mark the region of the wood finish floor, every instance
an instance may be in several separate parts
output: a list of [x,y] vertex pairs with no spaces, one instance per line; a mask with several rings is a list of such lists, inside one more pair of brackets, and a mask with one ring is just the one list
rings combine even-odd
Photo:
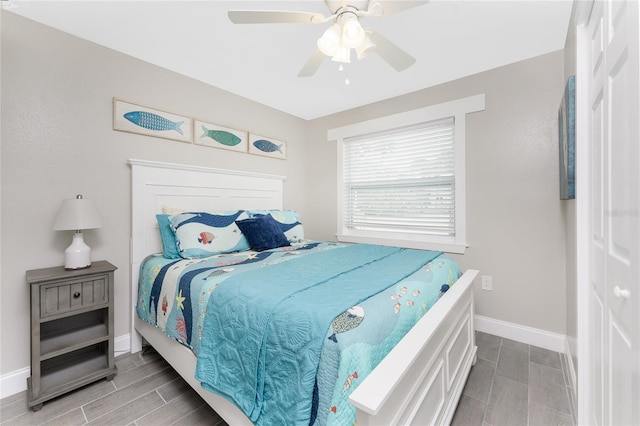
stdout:
[[[152,351],[146,354],[139,353],[117,357],[118,375],[110,382],[102,380],[45,403],[41,411],[34,412],[28,409],[25,391],[0,400],[0,425],[129,425],[133,426],[152,425],[211,425],[222,426],[227,425],[177,374],[163,359]],[[465,425],[496,426],[573,425],[573,410],[569,401],[571,390],[567,385],[564,360],[560,354],[487,334],[477,332],[478,360],[471,372],[453,420],[455,426]]]

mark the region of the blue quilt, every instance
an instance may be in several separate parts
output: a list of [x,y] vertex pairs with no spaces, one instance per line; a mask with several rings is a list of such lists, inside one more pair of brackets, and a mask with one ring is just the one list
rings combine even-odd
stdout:
[[354,245],[343,249],[324,252],[312,257],[303,257],[291,262],[245,273],[225,281],[210,299],[197,366],[196,377],[206,389],[224,395],[236,403],[252,421],[258,424],[303,424],[308,421],[311,410],[313,390],[324,337],[334,318],[351,307],[389,287],[417,271],[440,253],[370,245]]
[[[453,284],[461,274],[458,265],[446,256],[422,251],[370,246],[352,246],[306,241],[293,246],[261,252],[232,253],[204,259],[175,261],[156,256],[148,258],[141,267],[138,306],[138,316],[193,350],[198,357],[198,378],[208,387],[232,400],[259,424],[352,424],[355,419],[355,410],[348,402],[349,395],[379,362],[439,298],[442,284]],[[349,260],[360,256],[360,264],[350,265]],[[302,273],[290,277],[291,269]],[[397,260],[408,255],[406,262]],[[255,312],[250,305],[257,305]]]

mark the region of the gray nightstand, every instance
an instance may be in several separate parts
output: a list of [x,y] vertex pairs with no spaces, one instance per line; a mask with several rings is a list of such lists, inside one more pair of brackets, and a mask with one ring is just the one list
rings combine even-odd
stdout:
[[31,298],[31,377],[27,379],[28,389],[28,405],[35,411],[41,409],[43,402],[102,378],[112,379],[117,371],[114,361],[113,300],[113,286],[115,266],[106,261],[96,261],[87,269],[68,271],[61,267],[26,271],[26,282],[30,284]]

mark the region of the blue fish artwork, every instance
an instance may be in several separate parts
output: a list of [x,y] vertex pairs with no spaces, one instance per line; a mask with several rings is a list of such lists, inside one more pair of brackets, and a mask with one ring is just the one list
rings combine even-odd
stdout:
[[159,115],[153,113],[142,111],[134,111],[123,114],[125,118],[134,124],[143,128],[155,131],[167,131],[174,130],[183,136],[183,132],[181,127],[184,122],[173,122]]
[[282,147],[282,143],[281,145],[277,145],[274,143],[270,141],[262,139],[253,142],[253,145],[259,150],[263,152],[269,153],[272,152],[278,152],[283,153],[281,149]]

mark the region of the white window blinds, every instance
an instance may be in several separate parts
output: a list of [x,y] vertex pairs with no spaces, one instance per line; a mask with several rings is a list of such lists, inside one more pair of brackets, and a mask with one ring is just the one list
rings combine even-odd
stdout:
[[382,232],[400,232],[405,234],[426,235],[444,237],[455,237],[455,182],[454,117],[353,137],[345,138],[343,148],[344,226],[350,230]]

